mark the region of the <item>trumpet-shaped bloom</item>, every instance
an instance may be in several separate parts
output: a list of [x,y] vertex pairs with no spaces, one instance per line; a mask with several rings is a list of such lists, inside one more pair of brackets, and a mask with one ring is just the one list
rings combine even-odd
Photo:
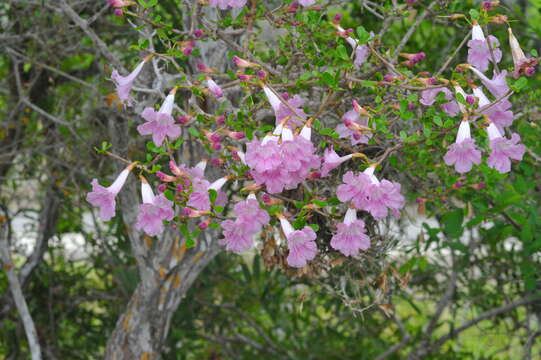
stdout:
[[277,168],[281,163],[280,148],[277,141],[269,141],[264,144],[255,138],[254,140],[247,144],[247,148],[245,158],[247,165],[259,172],[269,171]]
[[307,7],[313,5],[315,2],[315,0],[299,0],[299,2],[302,6]]
[[471,170],[473,165],[479,165],[481,161],[481,153],[475,144],[470,134],[470,126],[468,121],[462,121],[460,125],[455,143],[450,146],[447,153],[445,154],[444,159],[445,163],[449,166],[454,166],[456,171],[460,173],[465,173]]
[[339,185],[336,192],[338,199],[342,202],[346,202],[352,200],[357,208],[362,208],[367,195],[367,190],[372,183],[370,177],[364,173],[360,173],[356,176],[352,171],[348,171],[344,175],[342,180],[343,184]]
[[158,112],[156,112],[153,108],[149,107],[144,109],[141,115],[147,122],[137,127],[138,132],[142,135],[152,135],[153,141],[156,146],[161,146],[166,136],[171,140],[177,139],[181,134],[181,129],[175,122],[171,114],[173,109],[174,99],[174,94],[169,94]]
[[[509,108],[513,105],[506,99],[504,99],[495,104],[491,106],[487,109],[480,112],[487,115],[488,115],[489,119],[495,124],[501,132],[505,127],[509,127],[513,123],[514,117],[513,112]],[[491,102],[486,96],[480,87],[478,87],[473,89],[473,93],[479,100],[479,107],[485,106],[491,103]]]
[[294,230],[288,220],[282,217],[280,219],[282,229],[287,239],[287,242],[289,253],[286,260],[289,266],[300,268],[305,266],[307,262],[315,258],[317,251],[317,246],[315,242],[316,234],[311,227],[306,226],[301,230]]
[[321,176],[324,177],[328,175],[331,171],[339,166],[344,162],[352,158],[354,154],[349,154],[345,156],[340,157],[332,148],[327,148],[324,153],[323,162],[321,169]]
[[277,125],[283,121],[287,117],[289,117],[287,124],[290,128],[294,130],[298,127],[301,127],[308,116],[302,108],[304,101],[299,95],[294,95],[291,99],[287,100],[288,106],[281,102],[280,103],[277,111],[276,112],[276,123]]
[[113,69],[111,77],[116,86],[116,89],[118,97],[121,102],[131,106],[132,100],[129,95],[134,81],[141,71],[146,61],[142,61],[128,76],[124,77],[119,74],[117,70]]
[[[358,69],[365,63],[368,58],[370,54],[370,48],[366,45],[360,45],[356,39],[346,36],[346,40],[355,52],[354,63],[354,68]],[[339,26],[337,26],[338,31],[345,34],[345,30]],[[371,31],[370,35],[372,36],[374,35]]]
[[243,223],[245,228],[255,233],[257,232],[265,225],[270,221],[270,217],[266,211],[260,208],[258,201],[254,197],[238,203],[234,206],[234,212],[237,217],[237,221]]
[[122,171],[110,187],[103,187],[98,183],[97,179],[93,179],[91,183],[93,190],[87,194],[86,198],[89,203],[95,207],[100,207],[99,216],[102,221],[109,221],[115,214],[116,201],[115,198],[122,188],[129,174],[131,167],[129,167]]
[[491,47],[495,62],[498,63],[502,57],[502,53],[499,48],[499,43],[498,39],[491,35],[486,39],[481,28],[478,24],[474,24],[472,31],[472,40],[468,41],[468,63],[474,66],[483,72],[487,71],[489,62],[493,62],[493,59],[491,55],[489,46]]
[[223,92],[220,86],[214,81],[209,77],[206,78],[207,85],[212,94],[217,98],[221,98],[223,96]]
[[250,231],[244,226],[245,224],[241,222],[229,220],[224,220],[221,224],[223,231],[224,238],[219,240],[220,245],[225,245],[226,250],[234,252],[239,254],[249,249],[253,246],[253,237],[254,233]]
[[343,223],[337,224],[337,233],[332,237],[330,246],[339,251],[346,256],[358,255],[359,250],[367,250],[370,246],[370,239],[366,233],[365,225],[363,221],[356,218],[356,210],[351,208],[347,210]]
[[508,28],[509,42],[512,54],[514,66],[513,77],[517,78],[521,75],[531,76],[535,73],[536,69],[535,68],[539,61],[535,58],[527,58],[524,53],[520,46],[518,41],[514,35],[511,28]]
[[425,106],[429,106],[433,105],[436,100],[436,96],[442,91],[445,95],[445,99],[451,100],[445,103],[440,104],[441,109],[446,112],[450,116],[454,116],[458,114],[460,110],[458,104],[454,99],[452,92],[448,88],[444,87],[428,89],[421,92],[421,99],[418,101]]
[[498,98],[504,96],[509,90],[509,88],[506,81],[507,71],[503,70],[498,74],[494,73],[492,80],[486,76],[480,71],[474,67],[470,66],[470,70],[472,70],[494,97]]
[[155,197],[149,184],[144,180],[141,188],[143,200],[143,204],[139,205],[139,212],[135,226],[136,230],[143,230],[148,236],[156,236],[164,230],[163,220],[171,221],[174,216],[173,206],[173,202],[169,200],[162,194]]
[[519,135],[515,133],[512,134],[511,139],[508,139],[502,136],[497,128],[494,124],[490,124],[487,130],[489,136],[491,152],[487,162],[490,167],[495,169],[501,173],[508,173],[511,169],[511,160],[521,161],[526,149],[526,148],[523,144],[519,144],[521,139]]
[[189,197],[187,204],[190,207],[192,207],[200,211],[209,211],[211,208],[211,201],[209,195],[209,190],[212,189],[217,191],[217,197],[214,205],[221,206],[225,205],[227,198],[225,194],[220,190],[227,180],[228,179],[224,177],[217,180],[212,183],[203,178],[196,178],[192,180],[192,192]]

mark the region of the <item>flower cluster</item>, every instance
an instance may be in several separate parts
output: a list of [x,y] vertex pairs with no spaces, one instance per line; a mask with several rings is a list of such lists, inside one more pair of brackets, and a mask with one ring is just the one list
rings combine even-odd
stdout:
[[318,169],[321,161],[319,156],[315,155],[315,148],[310,139],[311,135],[311,131],[310,127],[306,126],[302,129],[300,135],[294,135],[289,127],[279,125],[273,135],[268,135],[261,141],[255,139],[247,144],[245,159],[247,165],[252,169],[250,173],[258,185],[265,185],[269,193],[279,193],[286,189],[295,189],[309,174],[311,169]]
[[253,238],[255,234],[259,232],[264,225],[268,224],[270,218],[267,212],[261,209],[255,195],[250,194],[247,199],[236,204],[233,211],[236,217],[236,220],[224,220],[221,225],[224,230],[223,232],[224,238],[220,240],[221,244],[226,246],[226,250],[237,253],[241,253],[249,249],[253,246]]
[[350,201],[356,209],[368,211],[375,219],[381,219],[387,216],[389,211],[395,216],[399,218],[399,211],[405,206],[405,199],[400,192],[401,188],[400,184],[395,182],[391,182],[385,179],[379,181],[374,174],[375,169],[375,165],[371,165],[363,172],[356,175],[350,170],[343,177],[343,184],[339,185],[336,192],[338,199],[343,202]]

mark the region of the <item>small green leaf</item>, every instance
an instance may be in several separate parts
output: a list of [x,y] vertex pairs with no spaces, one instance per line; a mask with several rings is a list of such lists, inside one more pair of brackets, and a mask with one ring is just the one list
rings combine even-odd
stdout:
[[208,191],[209,195],[209,198],[212,205],[214,205],[216,201],[217,197],[217,191],[213,189],[209,189]]
[[346,46],[340,45],[337,48],[337,53],[341,59],[342,58],[344,60],[348,60],[349,58],[348,52],[347,51],[345,47]]
[[470,9],[469,13],[471,18],[474,20],[479,20],[480,16],[479,10],[478,12],[476,9]]
[[359,26],[356,30],[359,42],[359,45],[363,45],[367,43],[367,42],[370,38],[370,35],[363,26]]

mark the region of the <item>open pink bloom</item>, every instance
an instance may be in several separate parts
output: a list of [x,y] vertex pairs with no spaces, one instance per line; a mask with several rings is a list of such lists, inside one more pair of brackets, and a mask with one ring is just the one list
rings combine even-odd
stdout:
[[121,172],[111,186],[107,187],[101,186],[96,179],[92,179],[92,191],[87,194],[86,198],[89,203],[95,207],[99,207],[100,209],[99,215],[102,221],[108,221],[115,215],[116,197],[122,188],[131,170],[132,166],[130,166]]
[[317,246],[315,242],[316,234],[311,227],[306,226],[301,230],[294,230],[288,220],[282,217],[280,219],[282,229],[287,239],[287,242],[289,253],[286,260],[289,266],[301,268],[305,266],[307,262],[315,258],[317,251]]
[[113,7],[118,8],[126,7],[131,5],[134,4],[132,1],[120,0],[110,0],[106,1]]
[[372,183],[370,178],[367,174],[363,173],[356,175],[351,171],[349,171],[342,177],[343,184],[339,185],[336,192],[338,199],[342,202],[346,202],[352,200],[357,208],[362,208],[365,202],[367,194],[366,195],[367,190]]
[[277,141],[272,140],[268,141],[264,144],[255,138],[254,140],[247,144],[247,148],[245,158],[247,165],[258,172],[270,171],[280,166],[282,160],[280,154],[280,149]]
[[448,88],[444,87],[428,89],[421,92],[421,99],[418,101],[425,106],[429,106],[433,105],[436,100],[436,96],[441,92],[445,93],[445,98],[452,101],[444,103],[439,106],[450,116],[456,116],[459,112],[459,108],[458,104],[454,99],[452,92]]
[[135,226],[136,230],[143,230],[148,236],[156,236],[164,230],[163,220],[171,221],[174,216],[173,206],[173,202],[164,197],[164,193],[157,196],[154,195],[150,186],[145,180],[143,180],[141,189],[143,201],[143,204],[139,205],[139,212]]
[[401,193],[401,185],[396,182],[391,182],[385,179],[379,181],[374,174],[375,166],[369,166],[363,173],[367,175],[370,179],[371,183],[365,191],[365,198],[357,198],[353,199],[353,203],[358,209],[369,211],[374,218],[379,219],[386,217],[389,209],[397,219],[400,215],[400,211],[405,205],[405,199]]
[[370,246],[370,239],[366,233],[365,224],[362,220],[358,220],[356,216],[356,210],[351,208],[347,210],[343,223],[337,223],[337,233],[332,237],[330,246],[339,251],[346,256],[353,256],[358,254],[360,250],[367,250]]
[[132,101],[129,95],[134,81],[141,71],[146,61],[144,59],[128,76],[124,77],[119,74],[117,70],[113,70],[111,77],[116,86],[116,89],[119,100],[127,105],[131,105]]
[[148,107],[144,109],[141,115],[147,122],[137,127],[138,132],[142,135],[152,135],[153,141],[156,146],[161,146],[166,136],[171,140],[177,139],[181,134],[181,130],[180,126],[176,125],[172,115],[174,100],[174,94],[169,94],[158,112],[153,109],[154,108]]
[[234,207],[234,213],[236,216],[238,221],[244,224],[244,227],[248,230],[254,233],[258,232],[260,229],[270,221],[270,217],[266,211],[260,208],[259,204],[254,195],[250,195],[247,200],[237,203]]
[[289,128],[285,127],[283,131],[282,136],[282,142],[280,145],[280,150],[283,168],[290,173],[295,173],[304,179],[308,174],[311,169],[319,168],[320,162],[319,156],[315,155],[315,148],[311,142],[311,141],[302,136],[294,136]]
[[481,152],[476,146],[470,134],[470,126],[468,121],[462,121],[459,128],[455,143],[450,146],[447,153],[445,154],[444,159],[445,163],[449,166],[454,166],[456,171],[460,173],[464,173],[469,172],[474,164],[479,165],[481,161]]
[[315,0],[299,0],[299,2],[302,6],[307,7],[313,5],[315,2]]
[[[509,100],[505,99],[500,101],[496,104],[491,106],[487,109],[480,112],[489,116],[489,118],[498,128],[501,132],[505,127],[509,127],[512,123],[514,119],[514,115],[512,111],[508,109],[512,106]],[[478,107],[483,107],[491,103],[491,102],[486,96],[480,87],[478,87],[473,89],[473,93],[479,100]]]
[[354,154],[349,154],[345,156],[340,157],[332,148],[327,148],[324,153],[323,163],[321,169],[321,176],[324,177],[328,175],[332,170],[339,166],[344,162],[352,158]]
[[502,59],[502,53],[499,47],[499,41],[493,36],[488,36],[488,39],[484,36],[482,28],[478,24],[474,24],[472,31],[472,40],[468,41],[468,63],[474,66],[483,72],[487,71],[489,62],[493,61],[490,51],[489,46],[492,48],[492,53],[497,64]]
[[511,139],[503,137],[495,125],[491,123],[487,128],[487,132],[489,136],[491,152],[487,162],[490,167],[495,169],[501,173],[508,173],[511,169],[511,160],[521,161],[526,149],[524,145],[519,143],[521,139],[519,135],[515,133],[512,134]]
[[287,101],[288,106],[284,105],[285,99],[281,99],[270,89],[266,87],[262,87],[275,113],[277,126],[281,124],[284,119],[288,118],[287,125],[294,130],[298,127],[302,126],[308,116],[301,107],[304,102],[300,96],[296,95]]
[[483,84],[490,92],[494,97],[498,98],[505,95],[509,90],[509,88],[506,81],[507,71],[503,69],[499,74],[495,74],[491,80],[480,71],[474,67],[470,66],[469,69],[473,71],[479,78]]
[[209,0],[209,5],[213,7],[218,7],[222,10],[226,10],[228,7],[235,8],[243,7],[246,4],[247,0]]
[[253,239],[254,233],[250,231],[245,227],[245,223],[230,220],[226,220],[221,223],[223,230],[224,238],[219,240],[219,243],[226,246],[226,250],[234,252],[238,254],[242,253],[249,249],[253,246]]
[[532,76],[536,71],[536,67],[539,61],[535,58],[527,58],[522,50],[518,41],[514,35],[511,28],[508,28],[509,39],[509,43],[511,48],[514,66],[513,77],[517,78],[521,75]]
[[224,205],[227,199],[224,193],[220,190],[222,186],[226,183],[228,179],[226,176],[215,181],[211,184],[210,182],[203,178],[193,179],[192,185],[193,189],[188,200],[187,205],[196,209],[200,211],[209,211],[211,208],[211,203],[208,190],[212,189],[217,191],[217,196],[216,200],[215,205],[220,206]]

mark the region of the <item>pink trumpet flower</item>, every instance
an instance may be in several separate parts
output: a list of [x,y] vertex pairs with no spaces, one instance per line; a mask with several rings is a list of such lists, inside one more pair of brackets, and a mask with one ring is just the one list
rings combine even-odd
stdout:
[[489,62],[494,62],[489,47],[491,47],[495,62],[498,63],[502,57],[502,53],[499,48],[499,41],[495,37],[491,35],[485,38],[482,28],[475,22],[472,29],[472,40],[468,41],[468,63],[474,66],[483,72],[487,71]]
[[449,166],[454,166],[456,171],[462,174],[470,171],[473,165],[479,165],[481,161],[481,151],[476,147],[475,143],[471,137],[470,130],[470,125],[468,121],[462,121],[459,127],[455,143],[450,146],[447,153],[445,154],[444,159],[445,163]]
[[480,79],[483,84],[490,92],[494,97],[498,98],[504,96],[509,90],[506,80],[507,72],[506,70],[501,71],[499,74],[495,74],[491,80],[480,71],[474,67],[468,65],[467,67]]
[[506,173],[511,171],[511,160],[521,161],[527,148],[522,144],[520,144],[520,136],[514,132],[510,139],[503,137],[497,127],[492,122],[486,129],[489,137],[491,153],[487,162],[490,167],[495,169],[501,173]]
[[320,173],[320,176],[323,177],[327,176],[331,171],[339,166],[346,161],[352,158],[362,156],[362,154],[357,153],[349,154],[341,157],[331,148],[329,148],[324,151],[323,162]]
[[[354,62],[354,66],[357,70],[364,64],[370,55],[370,48],[366,45],[359,45],[358,40],[346,35],[345,39],[355,52]],[[348,34],[341,26],[336,25],[337,30],[342,34]],[[370,35],[372,36],[375,34],[371,33]]]
[[211,92],[216,98],[221,98],[223,95],[223,91],[220,86],[209,77],[206,77],[206,80],[208,88]]
[[306,266],[307,262],[315,258],[317,251],[317,246],[315,242],[317,235],[311,227],[306,226],[301,230],[294,230],[288,220],[283,215],[279,216],[282,230],[287,240],[287,244],[289,249],[289,253],[286,259],[289,266],[300,268]]
[[445,99],[450,101],[440,105],[441,109],[445,112],[450,116],[456,116],[459,112],[459,105],[454,99],[452,92],[448,88],[444,87],[428,89],[421,92],[421,99],[418,101],[425,106],[429,106],[433,105],[436,100],[437,93],[443,92],[445,95]]
[[367,250],[370,246],[370,239],[366,233],[365,224],[362,220],[358,220],[356,215],[357,211],[353,208],[349,208],[346,213],[343,223],[337,223],[337,233],[332,237],[330,246],[339,251],[346,256],[353,256],[358,254],[360,250]]
[[157,113],[153,108],[149,107],[144,109],[141,115],[147,122],[137,127],[138,132],[142,135],[152,135],[153,141],[156,146],[161,146],[166,136],[171,140],[177,139],[181,134],[181,127],[175,124],[175,121],[172,116],[172,112],[174,103],[174,98],[176,89],[175,87],[166,98],[159,111]]
[[156,236],[164,230],[163,220],[170,221],[174,218],[173,202],[169,200],[162,194],[155,196],[148,182],[141,176],[141,183],[142,181],[141,189],[143,204],[139,205],[139,212],[135,226],[136,230],[143,230],[148,236]]
[[223,186],[230,178],[226,176],[219,179],[211,183],[205,179],[201,178],[195,179],[193,181],[193,190],[188,200],[187,205],[201,211],[209,211],[211,208],[211,202],[209,196],[209,190],[213,190],[217,191],[217,196],[215,205],[221,206],[224,205],[227,199],[224,193],[220,190]]
[[[495,104],[491,106],[487,109],[480,113],[486,114],[491,121],[496,125],[501,133],[505,127],[509,127],[513,123],[514,117],[513,112],[509,108],[513,105],[506,99],[504,99]],[[479,100],[478,106],[483,107],[490,104],[491,102],[486,96],[483,91],[481,87],[477,87],[472,90],[474,94]]]
[[132,100],[129,94],[133,85],[133,83],[139,74],[142,70],[145,63],[150,60],[150,56],[147,56],[128,76],[124,77],[120,75],[116,69],[113,70],[111,77],[116,86],[116,91],[120,102],[129,106],[132,104]]
[[372,135],[370,131],[361,129],[364,128],[368,128],[368,114],[355,100],[351,100],[354,108],[345,113],[342,117],[343,123],[338,125],[335,130],[340,136],[340,138],[350,138],[352,145],[356,145],[360,143],[367,144]]
[[97,179],[93,179],[91,183],[93,190],[87,194],[86,199],[91,205],[100,209],[99,214],[101,221],[109,221],[115,214],[116,200],[114,200],[124,185],[130,172],[136,164],[132,163],[118,175],[113,184],[108,187],[104,187],[98,183]]

